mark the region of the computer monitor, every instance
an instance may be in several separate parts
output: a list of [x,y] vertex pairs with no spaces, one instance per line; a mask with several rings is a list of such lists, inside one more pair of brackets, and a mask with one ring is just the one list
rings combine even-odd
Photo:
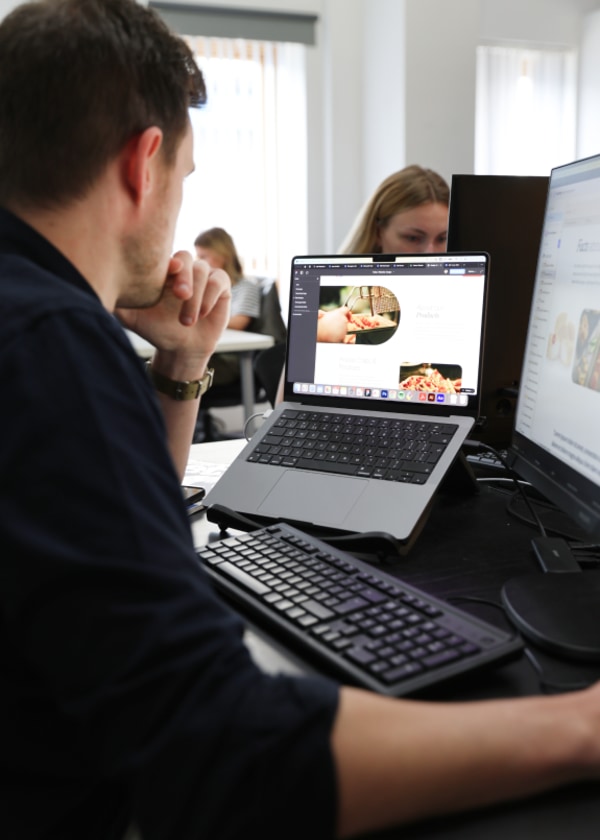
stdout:
[[483,365],[481,407],[481,423],[470,436],[497,448],[507,449],[511,437],[518,386],[520,375],[548,186],[548,176],[515,176],[457,174],[452,176],[449,214],[448,251],[485,250],[491,255]]
[[[554,168],[551,173],[524,355],[520,389],[508,459],[513,470],[577,523],[579,532],[592,542],[600,540],[600,155]],[[545,574],[535,573],[508,581],[501,594],[509,616],[525,636],[553,653],[576,659],[600,661],[600,571],[581,571],[566,541],[555,537],[536,539],[533,544]]]

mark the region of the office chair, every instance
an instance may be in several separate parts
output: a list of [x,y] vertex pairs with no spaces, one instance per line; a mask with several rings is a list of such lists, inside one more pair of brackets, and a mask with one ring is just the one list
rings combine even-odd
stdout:
[[258,352],[254,360],[254,368],[255,378],[259,383],[267,399],[273,408],[275,405],[279,383],[285,360],[286,346],[285,342],[281,342]]

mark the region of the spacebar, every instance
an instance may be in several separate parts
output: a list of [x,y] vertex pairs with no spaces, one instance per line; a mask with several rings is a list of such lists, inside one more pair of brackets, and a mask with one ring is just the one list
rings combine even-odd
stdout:
[[298,458],[294,466],[300,469],[306,469],[346,475],[355,475],[359,466],[353,464],[334,462],[304,458]]
[[270,591],[269,587],[229,562],[225,561],[217,565],[216,567],[220,573],[224,573],[225,576],[234,580],[242,585],[246,588],[260,595],[266,594]]

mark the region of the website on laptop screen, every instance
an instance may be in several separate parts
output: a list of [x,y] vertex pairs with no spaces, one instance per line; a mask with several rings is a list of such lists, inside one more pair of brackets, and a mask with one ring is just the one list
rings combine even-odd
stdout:
[[378,408],[388,404],[422,407],[423,403],[435,404],[444,409],[472,411],[478,403],[487,262],[486,254],[355,257],[296,257],[293,261],[288,329],[289,333],[286,393],[310,397],[376,401]]

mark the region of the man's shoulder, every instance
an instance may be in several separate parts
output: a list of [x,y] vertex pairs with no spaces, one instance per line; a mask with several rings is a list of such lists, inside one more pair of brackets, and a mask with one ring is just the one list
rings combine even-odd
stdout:
[[3,308],[11,307],[16,310],[23,307],[33,315],[41,310],[74,305],[89,309],[102,308],[100,301],[91,287],[64,254],[36,230],[16,216],[0,207],[0,301]]
[[26,329],[45,316],[68,311],[79,311],[105,318],[110,317],[95,294],[79,283],[74,282],[18,254],[0,253],[0,310],[3,314],[3,321],[6,327],[9,319],[15,329]]

